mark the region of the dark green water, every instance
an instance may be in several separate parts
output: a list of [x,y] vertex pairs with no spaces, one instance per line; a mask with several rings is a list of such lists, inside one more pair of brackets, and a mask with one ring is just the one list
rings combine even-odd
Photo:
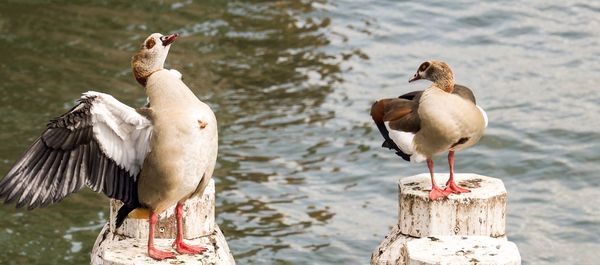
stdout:
[[[581,0],[558,4],[539,2],[422,1],[415,3],[388,1],[356,1],[308,2],[160,1],[127,3],[68,1],[3,1],[0,6],[0,173],[4,174],[28,144],[42,131],[47,121],[67,110],[84,90],[108,92],[129,105],[143,105],[144,93],[131,76],[128,61],[143,39],[152,32],[179,32],[184,35],[172,47],[166,66],[178,69],[194,92],[214,109],[219,120],[220,150],[216,178],[218,221],[239,264],[367,264],[371,253],[397,219],[397,179],[426,171],[425,165],[409,165],[380,147],[381,140],[368,114],[370,104],[377,98],[389,97],[429,86],[428,82],[406,83],[421,62],[435,57],[452,64],[458,82],[474,89],[480,105],[487,110],[491,122],[480,144],[457,155],[457,170],[502,178],[509,192],[508,235],[518,245],[525,264],[596,264],[600,255],[600,117],[600,28],[600,4]],[[107,217],[107,198],[84,189],[57,205],[29,212],[14,210],[12,206],[0,206],[0,264],[86,264],[96,236]],[[442,157],[437,159],[438,171],[448,171]]]

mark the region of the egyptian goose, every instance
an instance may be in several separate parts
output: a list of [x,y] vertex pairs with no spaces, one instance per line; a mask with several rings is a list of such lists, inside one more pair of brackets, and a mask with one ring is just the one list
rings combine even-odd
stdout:
[[[442,199],[452,193],[459,194],[471,191],[457,185],[454,180],[454,153],[469,147],[478,142],[487,126],[487,115],[476,103],[474,95],[469,88],[455,84],[452,70],[446,62],[432,61],[423,62],[409,82],[424,79],[432,81],[432,85],[424,91],[416,91],[405,94],[397,98],[383,99],[374,103],[371,110],[371,115],[384,139],[383,146],[392,150],[405,160],[414,163],[426,160],[431,177],[432,187],[429,196],[430,200]],[[448,151],[448,161],[450,169],[450,177],[446,184],[444,191],[435,183],[432,157],[437,154]]]
[[124,204],[118,211],[116,226],[120,226],[129,213],[135,210],[149,218],[148,255],[158,260],[176,257],[173,253],[156,249],[153,244],[154,228],[157,221],[157,215],[172,205],[176,205],[177,233],[174,245],[177,252],[188,254],[202,253],[206,248],[187,245],[183,240],[183,202],[192,196],[202,194],[210,179],[216,162],[217,142],[217,125],[215,117],[209,106],[199,100],[181,80],[181,74],[175,70],[164,69],[164,63],[171,45],[179,35],[175,34],[163,36],[157,32],[145,39],[140,49],[132,60],[132,68],[136,80],[145,87],[149,102],[145,108],[134,109],[125,105],[107,94],[90,91],[85,93],[74,107],[66,113],[51,121],[40,137],[32,144],[0,183],[0,197],[7,203],[16,202],[17,207],[27,207],[31,209],[57,202],[86,185],[96,192],[102,192],[111,198],[121,200]]

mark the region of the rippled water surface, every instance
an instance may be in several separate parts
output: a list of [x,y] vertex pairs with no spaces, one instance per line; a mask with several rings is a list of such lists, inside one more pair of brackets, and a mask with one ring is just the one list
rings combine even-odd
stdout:
[[[42,131],[47,121],[67,110],[81,93],[90,89],[106,92],[133,106],[144,104],[143,90],[134,80],[129,69],[130,57],[149,32],[179,32],[184,34],[173,46],[166,64],[183,72],[184,81],[214,109],[219,120],[220,150],[216,173],[218,221],[239,264],[367,264],[371,253],[397,219],[397,179],[426,171],[425,165],[409,165],[390,152],[379,147],[382,141],[367,112],[374,100],[428,87],[428,82],[406,83],[422,61],[434,58],[445,60],[453,66],[457,81],[474,89],[480,105],[487,109],[491,124],[478,145],[457,155],[457,170],[502,178],[509,192],[508,235],[518,245],[525,264],[597,264],[600,257],[600,88],[600,3],[593,1],[570,1],[564,3],[507,1],[482,3],[475,1],[353,1],[312,2],[158,1],[114,4],[104,0],[82,5],[67,1],[61,4],[32,1],[2,1],[0,8],[0,171],[4,175],[26,146]],[[0,264],[86,264],[95,238],[107,218],[107,198],[85,189],[54,206],[29,212],[14,210],[12,206],[0,206]],[[442,156],[437,159],[438,171],[448,171]]]

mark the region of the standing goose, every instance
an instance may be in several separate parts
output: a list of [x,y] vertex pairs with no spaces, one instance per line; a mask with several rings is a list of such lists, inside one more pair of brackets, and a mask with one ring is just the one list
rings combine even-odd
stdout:
[[212,175],[216,160],[217,148],[217,125],[215,117],[209,106],[199,100],[181,80],[181,74],[175,70],[164,69],[164,63],[171,45],[179,35],[175,34],[163,36],[157,32],[148,37],[132,60],[132,68],[136,80],[145,87],[149,102],[145,108],[134,109],[118,101],[110,95],[91,91],[84,93],[76,106],[66,113],[51,121],[44,132],[34,142],[0,182],[0,197],[7,203],[16,202],[17,208],[25,206],[29,209],[46,206],[57,202],[86,185],[96,192],[102,192],[111,198],[121,200],[124,204],[118,211],[116,223],[118,228],[130,212],[147,213],[149,218],[148,255],[157,260],[175,257],[173,253],[156,249],[153,243],[154,230],[158,215],[172,205],[176,205],[177,233],[174,245],[177,252],[188,254],[202,253],[206,248],[187,245],[183,240],[183,203],[192,196],[202,194]]
[[[409,82],[424,79],[432,81],[432,85],[424,91],[414,91],[403,95],[398,98],[384,99],[375,102],[371,109],[371,115],[384,139],[382,146],[393,150],[405,160],[414,163],[426,160],[431,177],[432,186],[429,196],[430,200],[442,199],[452,193],[459,194],[471,191],[457,185],[454,180],[454,153],[469,147],[478,142],[487,126],[487,115],[476,103],[474,95],[469,88],[455,84],[452,70],[447,63],[432,60],[422,63]],[[448,151],[448,161],[450,169],[450,177],[446,184],[444,191],[435,183],[432,157],[437,154]]]

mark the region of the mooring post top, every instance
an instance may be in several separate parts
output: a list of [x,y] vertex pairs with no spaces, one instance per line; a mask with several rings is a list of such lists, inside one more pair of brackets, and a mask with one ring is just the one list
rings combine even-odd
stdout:
[[[130,265],[163,264],[175,264],[206,265],[210,264],[215,265],[236,265],[223,234],[217,225],[213,233],[207,236],[185,241],[190,244],[204,247],[208,249],[204,253],[195,255],[181,254],[176,255],[176,259],[167,259],[160,261],[154,260],[147,255],[147,240],[136,238],[125,238],[111,233],[108,225],[106,225],[101,232],[96,241],[91,254],[91,265]],[[154,242],[156,247],[162,250],[174,252],[173,245],[172,247],[173,239],[155,239]]]
[[[455,174],[457,184],[472,191],[468,193],[452,194],[443,199],[431,201],[428,196],[431,186],[431,180],[429,174],[421,174],[401,179],[399,183],[400,192],[399,199],[399,219],[398,223],[402,234],[415,237],[423,237],[433,235],[478,235],[494,237],[505,237],[506,206],[507,196],[506,190],[501,180],[476,174]],[[448,178],[448,174],[437,173],[435,178],[439,185],[445,184]]]
[[506,264],[521,264],[521,259],[520,254],[516,245],[509,241],[482,236],[430,236],[410,241],[406,244],[408,264]]
[[[453,194],[449,195],[447,199],[485,199],[499,195],[506,194],[506,190],[502,180],[495,178],[485,176],[471,173],[459,173],[454,175],[456,183],[460,186],[471,190],[471,192],[457,195]],[[400,193],[417,197],[424,199],[428,199],[428,194],[431,189],[431,176],[427,173],[401,178],[399,182]],[[443,188],[449,177],[449,173],[436,173],[435,176],[436,183]]]
[[[208,249],[204,253],[195,255],[176,255],[175,259],[169,259],[161,261],[157,261],[149,257],[147,253],[146,240],[142,239],[128,239],[119,241],[115,241],[104,249],[103,256],[104,262],[110,262],[110,264],[126,265],[149,264],[218,264],[218,258],[215,252],[214,246],[207,240],[200,239],[190,240],[187,243],[204,247]],[[172,244],[174,240],[168,239],[155,239],[154,243],[157,248],[173,252]]]

